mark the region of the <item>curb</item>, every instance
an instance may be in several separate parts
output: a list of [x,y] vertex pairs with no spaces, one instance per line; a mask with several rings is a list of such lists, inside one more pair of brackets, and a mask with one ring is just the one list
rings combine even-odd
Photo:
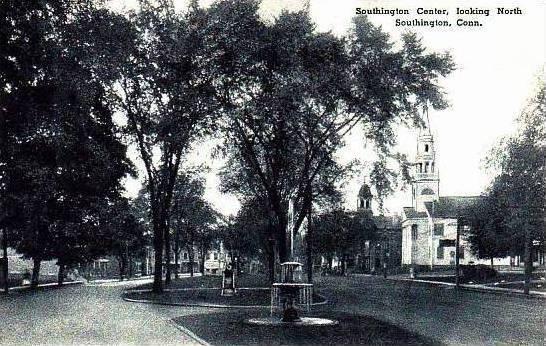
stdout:
[[[150,304],[169,306],[198,307],[212,308],[231,309],[248,309],[271,308],[271,305],[231,305],[219,304],[197,303],[189,303],[167,302],[161,302],[143,299],[135,299],[126,297],[125,294],[130,293],[134,293],[151,292],[150,288],[146,290],[139,289],[141,290],[127,290],[123,292],[122,297],[123,300],[128,302]],[[219,288],[180,288],[178,289],[172,289],[169,291],[179,291],[202,290],[219,290]],[[310,307],[316,306],[320,306],[328,304],[328,299],[322,295],[316,293],[316,295],[324,300],[324,301],[317,303],[312,303]],[[246,287],[248,288],[237,288],[240,290],[269,290],[269,288],[262,287],[252,288]]]
[[[59,287],[60,288],[62,287],[75,285],[84,284],[84,281],[69,281],[67,282],[63,282],[63,284],[59,285],[56,283],[39,284],[37,287],[38,288]],[[25,285],[27,286],[19,286],[11,287],[10,286],[9,291],[18,291],[31,290],[30,285]]]
[[[506,295],[520,297],[524,298],[541,299],[546,299],[546,294],[540,292],[532,291],[527,295],[520,291],[515,290],[506,288],[492,287],[481,285],[476,285],[462,284],[458,287],[464,290],[471,291],[494,294]],[[400,281],[422,283],[431,285],[442,286],[446,286],[454,288],[456,287],[456,284],[452,283],[437,281],[424,280],[405,278],[387,278],[387,280],[396,281]]]
[[125,279],[121,281],[118,279],[105,279],[89,280],[88,279],[87,284],[99,285],[102,284],[113,283],[117,283],[137,281],[148,280],[153,278],[153,276],[145,276],[141,277],[137,277],[128,279]]
[[210,346],[210,344],[205,340],[201,338],[189,329],[188,328],[178,324],[171,319],[167,319],[166,322],[170,324],[174,327],[181,331],[192,339],[197,343],[204,346]]

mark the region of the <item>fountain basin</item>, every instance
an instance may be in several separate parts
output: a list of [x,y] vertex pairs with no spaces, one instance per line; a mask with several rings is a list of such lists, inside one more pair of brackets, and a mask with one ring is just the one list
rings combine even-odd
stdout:
[[275,317],[264,317],[262,318],[251,318],[245,321],[245,323],[250,325],[265,326],[293,327],[291,326],[300,327],[327,326],[333,326],[338,324],[340,322],[324,318],[310,317],[300,317],[299,321],[289,322],[284,322],[280,319]]

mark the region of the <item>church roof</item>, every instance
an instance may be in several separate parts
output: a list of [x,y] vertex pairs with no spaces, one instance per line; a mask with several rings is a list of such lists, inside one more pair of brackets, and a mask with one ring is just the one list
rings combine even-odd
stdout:
[[464,216],[468,215],[469,210],[479,201],[485,197],[482,196],[446,196],[442,197],[439,197],[439,201],[425,202],[425,206],[429,215],[435,218],[455,218]]
[[379,215],[377,216],[373,216],[374,224],[375,222],[376,227],[380,229],[395,228],[401,228],[401,221],[399,217],[394,215],[392,216]]
[[359,192],[358,196],[361,197],[365,198],[369,198],[373,197],[373,196],[371,192],[370,188],[367,184],[363,184],[360,189]]
[[416,211],[413,207],[404,207],[403,210],[406,217],[407,218],[409,219],[414,218],[427,218],[428,216],[426,212],[420,212]]

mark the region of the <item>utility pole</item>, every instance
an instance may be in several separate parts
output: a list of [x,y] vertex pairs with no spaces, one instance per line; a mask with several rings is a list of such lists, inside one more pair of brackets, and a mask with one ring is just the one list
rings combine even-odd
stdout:
[[532,250],[532,243],[529,225],[525,225],[525,233],[524,256],[524,271],[525,275],[524,282],[524,294],[529,295],[531,277],[533,269]]
[[462,220],[459,218],[457,221],[456,233],[455,252],[455,272],[456,270],[455,277],[455,283],[457,290],[460,286],[460,270],[459,266],[460,252],[460,231],[462,227]]
[[3,236],[2,242],[3,254],[3,263],[2,267],[3,277],[3,283],[4,293],[7,294],[9,293],[8,276],[9,272],[8,268],[7,241],[7,229],[5,226],[2,230]]

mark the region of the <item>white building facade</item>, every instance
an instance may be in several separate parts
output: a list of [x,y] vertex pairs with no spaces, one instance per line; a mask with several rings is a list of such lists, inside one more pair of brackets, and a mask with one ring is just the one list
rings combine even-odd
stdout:
[[[412,206],[403,209],[402,224],[402,265],[432,266],[448,266],[455,265],[456,246],[455,246],[459,217],[482,197],[478,196],[439,196],[439,173],[436,164],[436,154],[433,136],[426,118],[426,127],[420,131],[417,141],[417,151],[412,174]],[[484,261],[480,261],[470,252],[470,247],[465,238],[460,236],[460,264],[479,263],[477,262],[490,263]],[[510,265],[510,258],[494,259],[494,265]]]

